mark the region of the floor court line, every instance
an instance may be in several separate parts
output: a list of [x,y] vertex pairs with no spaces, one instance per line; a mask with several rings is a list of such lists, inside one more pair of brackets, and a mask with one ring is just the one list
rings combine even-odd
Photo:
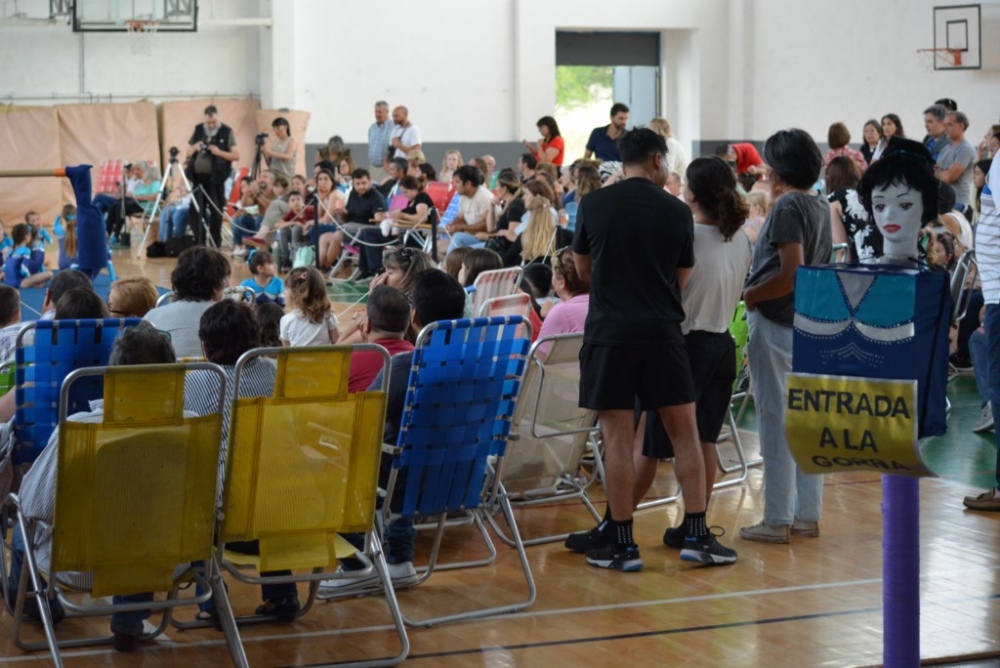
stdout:
[[[654,606],[769,595],[805,591],[882,584],[882,578],[869,579],[765,589],[658,600],[516,613],[501,616],[488,620],[494,623],[513,619],[607,611]],[[818,613],[798,616],[729,623],[719,625],[643,632],[602,638],[608,641],[612,640],[710,630],[822,618],[879,611],[880,607]],[[391,624],[347,629],[336,629],[299,633],[277,634],[240,638],[245,642],[270,642],[279,640],[329,637],[379,631],[393,631]],[[409,658],[428,658],[480,652],[575,644],[596,639],[586,638],[516,646],[502,646],[457,650],[453,653],[416,655]],[[162,637],[158,640],[143,646],[143,651],[172,650],[225,645],[225,639],[208,640],[180,643]],[[47,652],[28,655],[0,657],[0,665],[22,661],[49,661]],[[110,655],[116,653],[112,648],[62,652],[65,658]],[[934,605],[981,600],[1000,600],[1000,593],[974,597],[967,597],[934,603]],[[923,574],[920,580],[933,579],[935,575]],[[1000,570],[999,566],[982,570],[989,572]],[[471,620],[464,623],[477,623],[485,620]]]

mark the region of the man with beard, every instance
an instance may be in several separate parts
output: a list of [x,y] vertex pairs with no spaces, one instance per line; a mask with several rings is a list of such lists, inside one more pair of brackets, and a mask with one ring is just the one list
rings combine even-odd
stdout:
[[617,142],[627,126],[629,118],[629,109],[624,103],[616,103],[611,107],[610,114],[611,122],[606,126],[597,127],[593,130],[587,143],[584,159],[589,160],[593,156],[602,161],[610,161],[621,162],[621,157],[618,149]]

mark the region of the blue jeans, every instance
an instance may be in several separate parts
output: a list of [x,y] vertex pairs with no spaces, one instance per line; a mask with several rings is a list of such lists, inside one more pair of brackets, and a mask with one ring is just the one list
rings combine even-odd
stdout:
[[969,354],[973,367],[973,371],[981,406],[985,406],[990,400],[988,335],[978,329],[971,334],[968,342]]
[[[244,215],[237,218],[232,226],[232,234],[234,246],[242,244],[242,241],[245,236],[253,236],[260,228],[261,218],[248,215]],[[252,230],[252,232],[248,232],[245,230]]]
[[764,523],[769,526],[790,526],[796,518],[803,521],[820,521],[822,512],[823,475],[805,475],[792,458],[787,440],[785,414],[785,397],[787,393],[787,374],[792,371],[792,351],[793,329],[769,320],[756,311],[749,311],[748,315],[749,333],[748,352],[763,465],[764,491]]
[[465,232],[457,232],[451,237],[451,241],[447,251],[449,253],[459,247],[466,246],[477,248],[484,248],[486,244],[475,237],[475,235]]
[[[1000,415],[1000,368],[1000,304],[987,304],[984,324],[987,334],[989,364],[988,365],[988,383],[990,400],[994,415]],[[998,447],[995,473],[997,480],[997,486],[1000,487],[1000,432],[997,436]]]
[[160,215],[159,234],[159,240],[165,242],[168,238],[179,237],[185,234],[188,224],[190,216],[190,207],[187,205],[170,204],[163,208]]
[[[25,540],[20,528],[16,526],[12,538],[11,561],[10,576],[8,582],[12,595],[16,595],[24,563]],[[143,621],[150,616],[150,611],[146,610],[113,613],[111,617],[111,627],[113,631],[134,635],[140,635],[143,629]],[[153,600],[153,593],[142,593],[126,596],[113,596],[113,603],[117,605],[127,603],[147,602]],[[51,609],[61,608],[61,604],[56,600],[49,603]],[[31,584],[29,579],[29,589]]]

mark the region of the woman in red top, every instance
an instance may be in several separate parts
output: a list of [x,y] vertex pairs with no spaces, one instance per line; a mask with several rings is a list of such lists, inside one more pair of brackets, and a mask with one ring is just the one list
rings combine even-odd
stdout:
[[559,168],[563,165],[565,146],[555,119],[549,115],[538,119],[537,126],[542,138],[534,144],[524,139],[524,144],[535,157],[539,163],[551,163]]

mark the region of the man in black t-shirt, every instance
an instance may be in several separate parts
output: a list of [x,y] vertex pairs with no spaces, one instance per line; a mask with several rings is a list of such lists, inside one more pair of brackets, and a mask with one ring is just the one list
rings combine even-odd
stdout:
[[[204,122],[196,127],[190,139],[186,155],[187,163],[186,174],[195,189],[195,200],[202,217],[208,217],[209,230],[216,247],[221,246],[221,231],[223,212],[226,206],[225,184],[232,170],[232,163],[240,159],[235,134],[230,127],[220,121],[217,108],[212,104],[204,109]],[[201,221],[193,222],[194,232],[199,244],[205,244],[204,229]]]
[[[352,172],[352,188],[344,208],[342,226],[343,231],[347,233],[346,243],[360,243],[361,247],[360,267],[361,271],[360,278],[369,278],[382,266],[381,258],[386,238],[375,223],[383,220],[387,208],[385,198],[373,185],[368,171],[361,167]],[[335,234],[345,236],[339,231]]]
[[641,571],[642,561],[632,536],[632,512],[636,503],[633,452],[636,398],[643,409],[658,411],[676,451],[675,469],[685,498],[685,543],[680,555],[683,560],[709,564],[732,563],[737,553],[720,545],[709,531],[705,520],[706,480],[696,424],[693,383],[681,327],[684,317],[680,294],[694,264],[692,213],[683,203],[663,190],[668,173],[665,138],[644,127],[625,133],[619,142],[626,180],[588,194],[580,203],[573,249],[578,275],[591,281],[590,303],[581,353],[580,406],[598,411],[604,437],[609,512],[599,526],[588,532],[570,535],[565,544],[572,550],[586,553],[589,565],[625,571]]

